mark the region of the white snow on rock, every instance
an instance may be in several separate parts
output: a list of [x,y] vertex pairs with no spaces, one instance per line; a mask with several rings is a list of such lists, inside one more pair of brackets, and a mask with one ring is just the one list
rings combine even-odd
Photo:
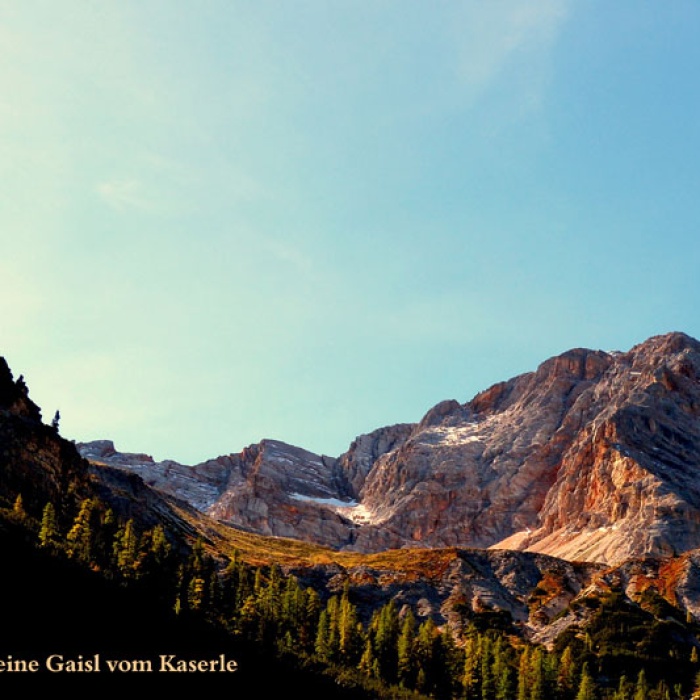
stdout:
[[335,512],[351,520],[357,524],[372,524],[372,513],[366,506],[356,501],[345,501],[333,498],[319,498],[307,496],[293,492],[290,497],[296,500],[313,503],[330,508]]
[[479,425],[475,423],[459,426],[436,426],[425,431],[421,436],[423,439],[427,438],[429,442],[441,445],[456,446],[479,442],[483,441],[483,436],[477,433],[479,429]]

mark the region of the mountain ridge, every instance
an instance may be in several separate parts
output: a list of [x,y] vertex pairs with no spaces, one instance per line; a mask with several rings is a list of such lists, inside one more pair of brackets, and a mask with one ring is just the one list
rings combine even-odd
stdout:
[[453,398],[436,404],[418,422],[381,427],[352,441],[348,450],[335,459],[268,438],[239,452],[189,467],[168,460],[157,463],[143,455],[120,455],[112,443],[101,441],[77,445],[84,457],[139,472],[148,484],[184,499],[217,520],[254,532],[311,541],[334,548],[369,552],[398,547],[490,547],[541,552],[565,558],[614,563],[636,556],[673,554],[700,547],[700,489],[694,484],[700,458],[700,343],[682,332],[654,336],[624,352],[575,348],[544,361],[534,370],[493,385],[462,404]]
[[[459,638],[475,627],[495,628],[554,650],[599,623],[606,605],[619,605],[638,616],[644,614],[650,637],[693,644],[700,608],[700,548],[675,556],[644,556],[613,564],[567,560],[544,553],[511,549],[452,547],[448,548],[392,549],[367,554],[347,549],[339,551],[295,539],[265,536],[224,524],[196,511],[190,504],[148,486],[139,474],[108,464],[91,463],[79,456],[75,445],[41,422],[39,409],[33,410],[21,384],[5,377],[20,392],[6,391],[0,375],[0,397],[13,395],[0,405],[0,472],[0,532],[14,548],[20,537],[25,551],[50,554],[39,542],[39,516],[47,499],[66,511],[60,528],[67,539],[80,520],[86,500],[99,499],[98,513],[114,508],[122,525],[130,518],[144,536],[140,543],[149,546],[149,529],[161,524],[178,557],[169,566],[191,561],[200,542],[217,562],[211,576],[225,578],[231,564],[240,561],[265,571],[260,575],[274,579],[276,570],[316,592],[322,602],[347,594],[353,599],[360,622],[369,626],[376,613],[390,604],[404,615],[411,609],[419,620],[429,620]],[[422,432],[474,429],[459,422],[474,415],[460,413],[456,425],[449,424],[460,406],[448,403],[437,410],[419,427],[403,428],[392,436],[380,431],[368,440],[358,440],[355,449],[375,456],[382,445],[391,452],[402,449],[414,438],[426,439]],[[240,474],[257,476],[289,454],[283,444],[267,441],[262,452],[250,450],[241,458]],[[319,501],[328,483],[322,477],[314,486]],[[156,463],[144,455],[133,455],[134,463],[145,465]],[[21,618],[32,619],[30,604],[17,611]],[[54,488],[54,477],[62,473],[66,478]],[[99,576],[100,563],[91,564],[91,572]],[[111,446],[103,442],[102,451],[108,459]],[[98,530],[91,537],[95,544],[102,540]],[[8,584],[9,595],[16,595],[12,579]],[[293,480],[288,488],[301,488]],[[109,566],[120,566],[118,557]]]

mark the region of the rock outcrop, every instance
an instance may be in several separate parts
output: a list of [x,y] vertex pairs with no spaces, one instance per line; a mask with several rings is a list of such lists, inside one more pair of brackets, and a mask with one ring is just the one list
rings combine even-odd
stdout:
[[[140,472],[147,483],[186,499],[215,518],[251,531],[310,540],[321,544],[365,552],[404,547],[470,547],[526,550],[576,560],[616,563],[632,557],[674,555],[700,546],[700,343],[680,332],[654,337],[624,353],[576,348],[544,362],[538,369],[493,386],[467,402],[445,401],[430,410],[419,423],[385,427],[357,438],[345,454],[333,460],[270,439],[229,456],[189,468],[168,462],[157,464],[141,455],[121,459],[122,466]],[[97,460],[98,444],[81,445],[82,454]],[[103,451],[102,458],[115,465],[121,457]]]
[[381,457],[371,470],[361,492],[362,500],[374,522],[357,535],[356,548],[405,546],[407,540],[433,547],[451,544],[532,550],[572,559],[613,562],[635,556],[672,554],[699,546],[700,486],[700,343],[682,334],[672,334],[653,338],[624,354],[576,349],[545,362],[536,371],[492,387],[464,405],[453,404],[436,419],[424,420],[401,447]]

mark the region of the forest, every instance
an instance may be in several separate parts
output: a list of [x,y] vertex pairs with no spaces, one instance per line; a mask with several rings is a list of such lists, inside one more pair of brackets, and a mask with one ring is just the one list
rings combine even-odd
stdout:
[[571,627],[549,648],[526,641],[505,612],[460,610],[464,623],[458,633],[404,604],[400,608],[394,600],[374,609],[355,599],[349,584],[335,594],[305,586],[278,566],[253,566],[234,551],[225,558],[200,537],[189,544],[168,537],[162,525],[139,531],[133,519],[119,520],[108,505],[95,498],[82,499],[75,513],[57,512],[61,508],[48,501],[40,514],[27,514],[20,494],[11,506],[0,510],[4,529],[19,534],[43,557],[85,571],[85,575],[109,583],[109,591],[122,591],[151,609],[158,606],[191,629],[208,629],[237,644],[239,649],[255,649],[262,659],[275,658],[286,669],[301,669],[320,678],[331,679],[335,688],[357,693],[356,697],[491,700],[675,700],[700,696],[697,641],[700,625],[656,593],[647,590],[643,606],[632,602],[618,591],[577,601],[592,613],[585,628]]

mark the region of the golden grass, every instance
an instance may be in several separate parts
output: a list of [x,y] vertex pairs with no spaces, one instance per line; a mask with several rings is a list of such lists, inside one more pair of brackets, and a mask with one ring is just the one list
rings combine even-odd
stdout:
[[334,550],[320,545],[288,538],[256,534],[241,530],[176,507],[180,516],[187,521],[209,541],[212,550],[230,558],[235,551],[242,560],[257,566],[269,565],[275,563],[284,567],[302,567],[337,564],[345,569],[364,565],[375,569],[402,572],[407,575],[431,578],[441,576],[449,565],[457,556],[457,548],[433,549],[399,549],[370,554]]

